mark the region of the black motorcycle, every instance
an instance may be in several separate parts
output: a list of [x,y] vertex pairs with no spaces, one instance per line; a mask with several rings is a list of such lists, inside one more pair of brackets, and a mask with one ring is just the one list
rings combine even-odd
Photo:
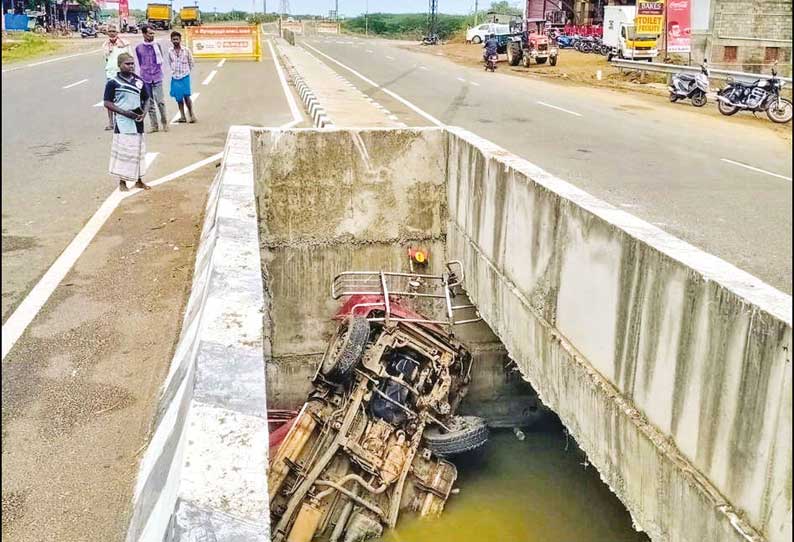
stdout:
[[770,120],[776,123],[786,123],[792,120],[792,103],[788,99],[782,98],[780,94],[783,83],[777,76],[777,69],[773,66],[771,78],[766,80],[757,80],[753,83],[747,84],[730,80],[728,85],[717,93],[718,109],[723,115],[730,116],[742,110],[754,112],[765,111]]

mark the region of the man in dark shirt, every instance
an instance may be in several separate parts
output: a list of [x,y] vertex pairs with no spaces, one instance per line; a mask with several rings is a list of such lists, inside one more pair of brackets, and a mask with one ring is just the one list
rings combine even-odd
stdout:
[[123,52],[118,58],[119,71],[114,78],[107,81],[104,94],[104,107],[114,113],[114,130],[109,169],[110,174],[119,179],[119,190],[127,191],[126,181],[135,182],[135,188],[149,190],[149,186],[143,183],[142,178],[146,174],[144,131],[143,122],[144,114],[142,106],[148,98],[143,80],[134,73],[135,64],[131,55]]
[[490,34],[486,40],[484,44],[484,52],[483,57],[486,62],[488,60],[489,56],[498,54],[498,40],[494,34]]

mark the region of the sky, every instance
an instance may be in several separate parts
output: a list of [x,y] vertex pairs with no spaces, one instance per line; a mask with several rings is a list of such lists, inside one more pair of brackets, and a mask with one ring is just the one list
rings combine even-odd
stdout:
[[[348,17],[363,14],[368,7],[369,12],[406,13],[426,12],[428,8],[428,0],[338,0],[340,15]],[[277,12],[280,5],[280,0],[198,0],[199,8],[206,12],[212,12],[216,7],[219,12],[225,12],[235,9],[251,12],[256,5],[256,11],[261,12],[263,8],[263,3],[266,2],[268,12]],[[328,11],[334,8],[334,0],[289,0],[290,13],[301,14],[328,15]],[[440,13],[457,14],[467,14],[473,12],[475,0],[439,0],[439,9]],[[130,6],[134,9],[145,9],[147,0],[130,0]],[[174,0],[173,4],[175,8],[196,3],[191,0]],[[480,9],[490,7],[490,0],[479,0]]]

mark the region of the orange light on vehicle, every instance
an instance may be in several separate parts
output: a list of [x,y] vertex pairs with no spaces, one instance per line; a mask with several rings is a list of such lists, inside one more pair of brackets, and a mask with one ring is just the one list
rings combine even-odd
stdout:
[[414,262],[418,264],[427,264],[429,257],[428,251],[424,249],[420,248],[411,248],[408,252],[409,258]]

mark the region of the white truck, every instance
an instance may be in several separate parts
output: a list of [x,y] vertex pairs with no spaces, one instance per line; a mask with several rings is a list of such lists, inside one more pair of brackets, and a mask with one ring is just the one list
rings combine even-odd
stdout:
[[604,6],[603,37],[603,43],[611,48],[607,56],[608,61],[615,57],[638,60],[646,60],[651,61],[658,55],[657,40],[659,36],[655,34],[639,34],[635,28],[636,6],[615,6]]

